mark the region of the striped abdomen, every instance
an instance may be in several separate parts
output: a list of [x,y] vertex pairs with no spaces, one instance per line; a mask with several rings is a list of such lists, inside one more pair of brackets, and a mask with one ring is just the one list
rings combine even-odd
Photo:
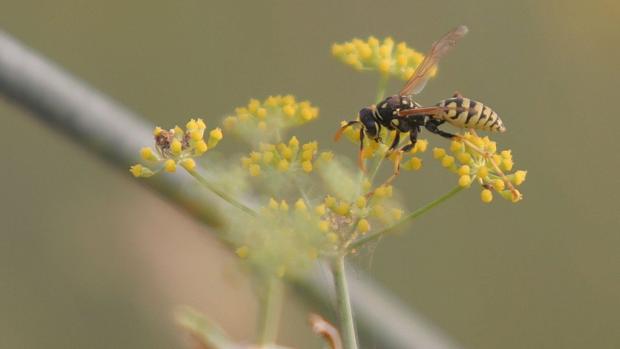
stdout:
[[461,128],[467,128],[498,132],[504,132],[506,129],[496,112],[489,107],[477,101],[463,97],[453,97],[441,101],[436,105],[445,108],[445,112],[440,118],[455,126]]

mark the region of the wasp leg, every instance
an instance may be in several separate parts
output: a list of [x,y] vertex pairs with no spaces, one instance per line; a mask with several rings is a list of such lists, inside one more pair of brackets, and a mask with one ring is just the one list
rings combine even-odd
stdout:
[[385,156],[386,158],[390,156],[391,154],[396,148],[400,142],[400,132],[397,130],[395,130],[396,134],[392,143],[386,152]]
[[[394,160],[394,167],[393,174],[380,186],[388,186],[399,176],[403,154],[410,151],[414,147],[417,142],[417,138],[419,133],[419,126],[415,126],[410,132],[410,139],[411,143],[404,146],[399,149]],[[374,191],[367,193],[367,197],[373,196]]]
[[364,130],[363,126],[360,130],[360,145],[358,157],[358,166],[365,174],[366,170],[363,157],[364,143],[365,133],[364,135]]
[[443,137],[448,139],[452,139],[456,137],[456,135],[438,129],[438,126],[445,122],[442,120],[432,119],[425,124],[425,128],[429,131],[435,134],[437,134]]
[[339,129],[334,136],[334,141],[338,142],[343,133],[346,129],[347,128],[357,123],[360,123],[360,121],[354,120],[348,122]]
[[409,135],[410,139],[410,144],[406,145],[400,149],[403,152],[408,152],[414,148],[416,143],[417,143],[417,138],[420,130],[419,126],[417,126],[411,130]]

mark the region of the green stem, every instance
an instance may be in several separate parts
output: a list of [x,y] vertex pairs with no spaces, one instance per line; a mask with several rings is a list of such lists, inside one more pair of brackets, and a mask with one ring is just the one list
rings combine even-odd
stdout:
[[227,202],[248,214],[254,216],[258,214],[253,210],[221,190],[211,183],[204,177],[195,170],[186,169],[186,171],[196,179],[199,183],[212,192]]
[[455,195],[461,191],[463,187],[457,186],[447,193],[421,207],[407,215],[399,221],[381,230],[364,236],[351,243],[348,248],[349,251],[355,250],[372,241],[376,240],[385,235],[397,229],[406,223],[417,218]]
[[376,100],[375,104],[380,102],[384,99],[388,81],[389,79],[389,75],[385,74],[386,75],[381,75],[381,77],[379,81],[377,92]]
[[257,343],[261,346],[266,346],[275,343],[279,326],[282,303],[282,285],[278,279],[270,275],[264,285],[264,289],[260,300],[258,316],[258,322]]
[[339,255],[331,261],[331,266],[336,292],[336,296],[337,308],[339,317],[340,331],[343,341],[343,349],[358,349],[355,327],[352,314],[351,304],[345,270],[344,255]]

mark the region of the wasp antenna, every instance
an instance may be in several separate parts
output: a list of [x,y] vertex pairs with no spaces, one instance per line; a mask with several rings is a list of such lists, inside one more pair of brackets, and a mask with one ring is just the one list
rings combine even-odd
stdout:
[[337,142],[339,141],[342,135],[346,128],[347,128],[354,124],[359,123],[359,121],[355,120],[348,122],[339,129],[334,136],[334,141]]

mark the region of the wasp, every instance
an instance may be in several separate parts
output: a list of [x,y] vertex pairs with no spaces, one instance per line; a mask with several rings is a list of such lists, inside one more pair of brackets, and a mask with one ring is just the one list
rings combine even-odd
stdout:
[[398,151],[399,155],[395,165],[395,176],[400,168],[400,154],[410,151],[415,146],[418,135],[423,127],[430,132],[449,139],[453,139],[458,136],[439,129],[440,124],[448,123],[459,128],[501,132],[506,130],[501,120],[495,111],[480,102],[464,97],[457,92],[450,98],[442,100],[432,107],[424,107],[413,100],[413,95],[419,94],[423,89],[431,76],[433,69],[444,55],[451,50],[468,32],[468,28],[462,25],[449,32],[433,44],[430,50],[404,86],[397,95],[389,96],[377,104],[362,108],[359,112],[357,120],[349,121],[339,129],[335,136],[336,142],[340,138],[345,129],[356,124],[361,124],[360,133],[360,146],[358,158],[360,169],[365,170],[362,156],[365,136],[381,143],[380,131],[384,127],[396,133],[387,153],[391,154],[399,146],[401,134],[409,133],[409,143],[401,147]]

